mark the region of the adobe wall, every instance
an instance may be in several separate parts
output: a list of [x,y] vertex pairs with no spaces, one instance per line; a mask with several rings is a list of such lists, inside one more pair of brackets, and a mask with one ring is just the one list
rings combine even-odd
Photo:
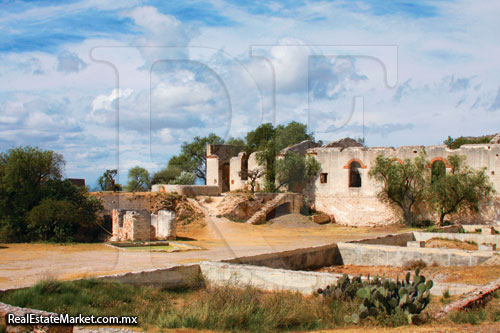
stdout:
[[[377,198],[380,185],[367,175],[378,154],[402,160],[406,158],[413,159],[425,148],[429,161],[442,160],[447,164],[447,159],[450,154],[466,155],[466,164],[473,168],[480,169],[486,167],[486,171],[494,185],[495,191],[500,192],[500,144],[479,144],[477,145],[465,145],[458,149],[452,150],[445,145],[433,146],[406,146],[397,148],[387,147],[378,147],[370,148],[354,147],[345,149],[320,147],[308,150],[309,154],[317,159],[321,165],[320,173],[327,173],[327,181],[322,183],[321,176],[317,178],[312,186],[306,193],[308,198],[315,203],[317,209],[334,215],[337,223],[351,226],[382,225],[399,221],[400,217],[390,206],[381,203]],[[500,213],[498,201],[496,198],[493,202],[483,203],[483,208],[480,215],[454,216],[452,217],[462,223],[493,223],[500,220]],[[361,179],[361,187],[349,187],[349,166],[354,160],[362,166],[358,169]]]

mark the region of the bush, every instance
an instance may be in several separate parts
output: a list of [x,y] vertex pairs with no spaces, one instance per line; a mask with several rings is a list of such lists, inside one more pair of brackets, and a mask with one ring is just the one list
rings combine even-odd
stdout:
[[419,259],[420,260],[412,260],[408,261],[403,264],[403,269],[408,270],[413,270],[417,268],[422,269],[426,267],[427,265],[423,260]]
[[73,238],[79,218],[78,214],[75,214],[76,206],[71,202],[63,200],[46,199],[39,205],[33,208],[27,215],[28,231],[32,240],[63,242],[73,241]]

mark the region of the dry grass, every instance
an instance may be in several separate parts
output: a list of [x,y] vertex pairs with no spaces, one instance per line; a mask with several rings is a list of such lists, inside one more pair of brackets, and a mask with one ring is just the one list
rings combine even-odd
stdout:
[[431,248],[439,248],[458,249],[465,250],[476,251],[478,247],[477,244],[473,243],[465,242],[457,240],[446,239],[442,238],[433,238],[426,241],[426,247]]

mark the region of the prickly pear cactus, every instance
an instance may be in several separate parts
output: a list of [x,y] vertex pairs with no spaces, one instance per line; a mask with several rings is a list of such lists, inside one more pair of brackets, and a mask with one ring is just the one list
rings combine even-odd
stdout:
[[381,280],[378,276],[373,279],[362,280],[361,277],[355,277],[351,279],[345,274],[337,281],[337,285],[328,286],[324,289],[318,289],[318,293],[326,297],[332,297],[342,299],[352,299],[357,296],[361,301],[358,312],[344,318],[347,323],[358,323],[359,321],[368,317],[376,317],[380,314],[392,314],[396,312],[404,313],[407,318],[409,323],[412,323],[414,316],[420,314],[430,302],[430,290],[434,283],[430,280],[426,281],[426,277],[420,275],[420,271],[417,267],[412,281],[410,272],[401,281],[398,277],[395,281],[385,278]]

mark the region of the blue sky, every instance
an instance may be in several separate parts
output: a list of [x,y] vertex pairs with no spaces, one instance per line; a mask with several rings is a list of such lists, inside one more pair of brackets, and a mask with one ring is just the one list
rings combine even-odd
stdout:
[[75,0],[71,1],[3,1],[0,7],[0,151],[26,144],[55,150],[65,155],[67,177],[84,177],[92,187],[105,169],[119,168],[120,182],[125,183],[128,169],[139,164],[153,172],[163,167],[184,141],[213,132],[223,137],[240,137],[263,122],[286,123],[293,120],[304,122],[317,138],[326,142],[347,136],[360,137],[364,135],[369,146],[438,145],[448,136],[494,134],[500,129],[500,43],[499,28],[500,4],[484,1],[336,1],[142,1]]

